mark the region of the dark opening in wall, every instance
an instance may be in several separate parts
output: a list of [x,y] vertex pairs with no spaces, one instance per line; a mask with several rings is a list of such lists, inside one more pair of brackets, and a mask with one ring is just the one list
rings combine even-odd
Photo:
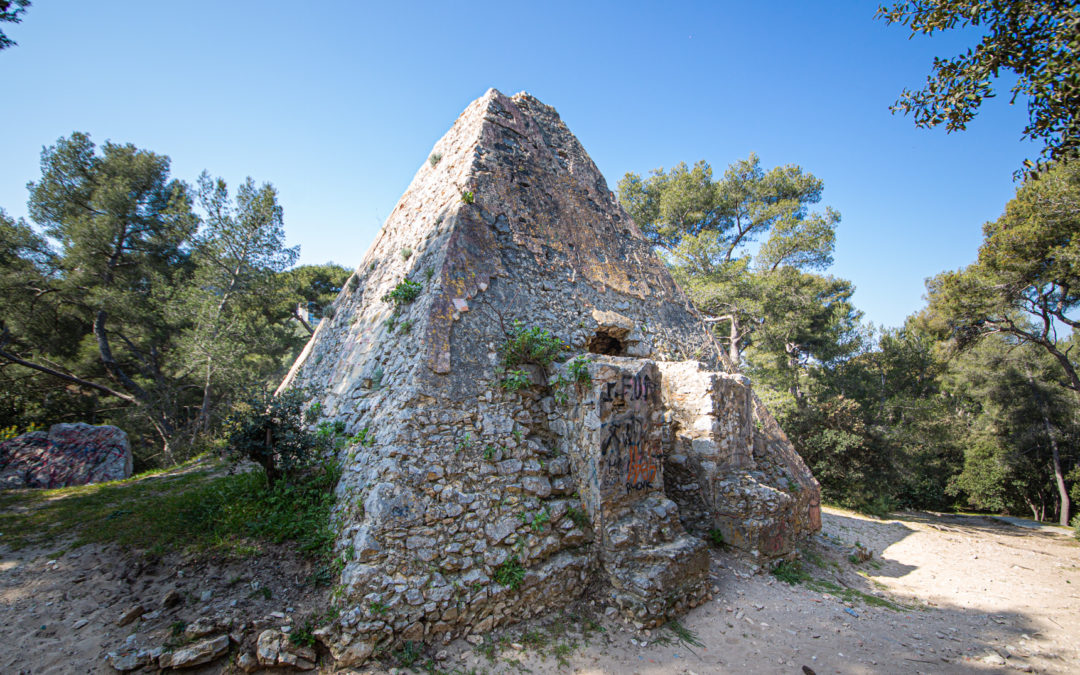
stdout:
[[606,332],[599,330],[589,341],[587,347],[589,352],[596,354],[620,356],[624,354],[624,346],[622,341]]

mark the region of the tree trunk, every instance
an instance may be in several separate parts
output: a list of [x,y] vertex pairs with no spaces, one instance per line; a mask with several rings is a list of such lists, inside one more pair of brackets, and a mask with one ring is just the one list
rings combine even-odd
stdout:
[[1045,432],[1050,443],[1052,454],[1052,463],[1059,500],[1059,524],[1068,527],[1071,506],[1070,499],[1064,480],[1064,476],[1061,466],[1060,453],[1058,443],[1049,421],[1046,403],[1041,393],[1037,389],[1032,375],[1029,371],[1028,376],[1029,383],[1033,388],[1037,398]]

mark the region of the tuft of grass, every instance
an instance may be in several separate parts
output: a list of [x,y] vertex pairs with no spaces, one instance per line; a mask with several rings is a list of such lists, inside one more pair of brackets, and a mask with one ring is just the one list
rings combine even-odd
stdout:
[[791,585],[796,585],[804,583],[811,580],[811,576],[803,569],[801,563],[797,561],[782,561],[771,570],[771,574],[780,580]]
[[435,152],[431,154],[428,159],[429,163],[431,167],[435,167],[439,162],[442,158],[442,153]]
[[690,648],[696,647],[700,648],[705,646],[699,637],[697,633],[682,625],[679,621],[672,619],[666,624],[666,628],[670,631],[676,640],[685,647]]
[[316,617],[312,615],[307,615],[299,624],[294,626],[293,629],[289,634],[289,642],[294,645],[299,646],[313,648],[315,647],[316,640],[314,632],[318,627]]
[[422,655],[423,644],[411,641],[405,641],[401,648],[392,653],[400,667],[409,668],[415,664]]
[[475,196],[473,192],[469,190],[466,190],[461,193],[460,199],[462,203],[467,204],[473,204],[475,200]]
[[521,564],[517,555],[513,555],[494,569],[493,577],[496,583],[510,588],[516,590],[520,585],[524,578],[526,570]]

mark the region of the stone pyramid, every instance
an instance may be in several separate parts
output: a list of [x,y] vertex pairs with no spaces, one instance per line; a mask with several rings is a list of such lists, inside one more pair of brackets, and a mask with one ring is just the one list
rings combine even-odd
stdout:
[[[800,537],[820,528],[819,486],[743,376],[731,373],[706,327],[556,111],[524,92],[511,98],[491,89],[465,110],[419,170],[281,387],[309,387],[325,419],[345,422],[349,435],[368,429],[368,443],[342,449],[343,475],[338,487],[338,550],[345,562],[340,588],[343,613],[326,636],[339,663],[359,664],[373,652],[408,640],[437,643],[490,630],[566,604],[589,590],[638,626],[654,626],[700,602],[706,593],[710,535],[765,558],[786,554]],[[514,363],[505,346],[512,337],[566,344],[558,360],[546,365],[526,357]]]

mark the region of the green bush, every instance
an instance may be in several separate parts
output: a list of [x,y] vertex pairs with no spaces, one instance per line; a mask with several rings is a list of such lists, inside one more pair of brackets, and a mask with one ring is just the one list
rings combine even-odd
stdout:
[[393,303],[396,308],[412,302],[419,297],[423,286],[419,283],[408,279],[404,279],[391,291],[386,294],[382,297],[382,302]]
[[272,488],[281,478],[291,478],[318,461],[333,431],[321,428],[317,434],[310,433],[305,427],[303,407],[306,400],[305,392],[293,389],[276,396],[266,393],[257,394],[238,406],[224,423],[224,436],[228,455],[235,460],[248,459],[262,465]]
[[1073,537],[1080,541],[1080,513],[1079,515],[1074,516],[1070,523],[1073,528]]
[[529,363],[547,366],[557,359],[566,346],[560,339],[551,334],[548,330],[537,327],[526,327],[522,321],[514,321],[508,333],[507,340],[500,348],[500,355],[504,368],[511,369],[522,364]]

